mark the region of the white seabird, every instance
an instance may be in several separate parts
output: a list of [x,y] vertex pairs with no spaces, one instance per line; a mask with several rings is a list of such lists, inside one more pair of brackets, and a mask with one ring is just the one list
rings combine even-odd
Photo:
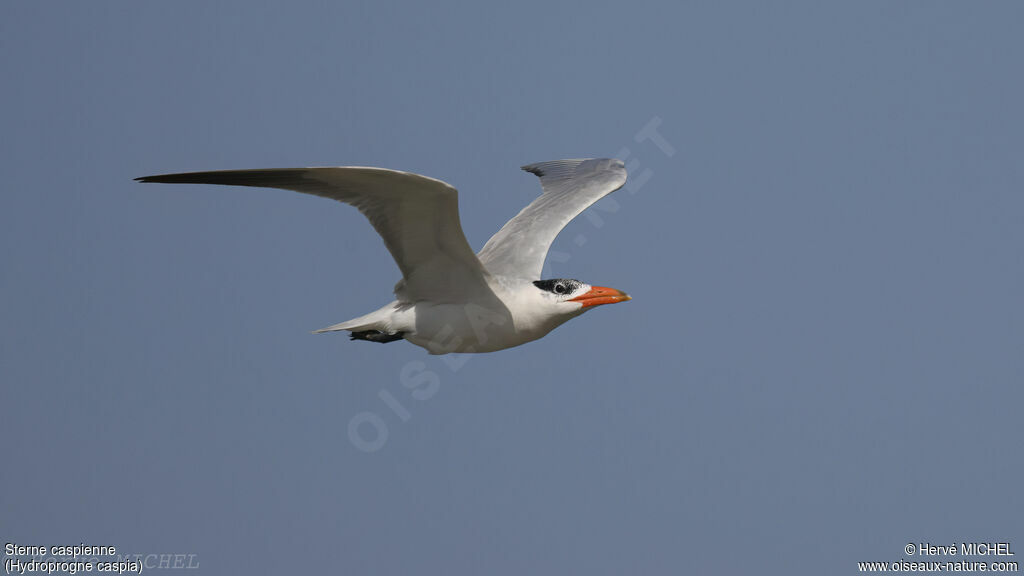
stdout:
[[543,193],[507,223],[489,240],[478,254],[474,254],[463,233],[459,218],[457,189],[442,181],[411,173],[373,167],[333,167],[215,171],[159,175],[136,178],[139,182],[212,184],[278,188],[325,197],[355,206],[367,217],[397,263],[403,277],[394,288],[396,300],[369,314],[324,328],[315,332],[349,331],[352,339],[385,343],[403,339],[428,350],[431,354],[492,352],[539,339],[558,326],[596,306],[631,300],[624,292],[571,279],[539,279],[550,244],[565,225],[593,203],[624,185],[627,175],[623,162],[615,159],[569,159],[531,164],[521,168],[540,177]]

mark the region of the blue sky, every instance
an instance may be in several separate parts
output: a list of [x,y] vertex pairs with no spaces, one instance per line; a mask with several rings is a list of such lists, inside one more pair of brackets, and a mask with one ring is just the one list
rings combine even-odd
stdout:
[[[22,544],[97,544],[133,554],[194,553],[203,572],[392,574],[853,573],[859,560],[904,560],[907,542],[1009,541],[1022,548],[1021,382],[1024,377],[1022,108],[1023,9],[1018,3],[519,3],[506,5],[247,1],[151,3],[5,3],[0,10],[2,90],[0,236],[6,249],[2,277],[0,540]],[[375,345],[308,331],[368,312],[388,301],[399,272],[368,223],[352,208],[284,191],[136,184],[136,176],[176,171],[322,165],[371,165],[423,173],[459,187],[463,229],[475,249],[540,192],[536,179],[517,166],[556,158],[617,156],[632,162],[630,187],[567,228],[555,243],[550,273],[623,289],[635,300],[591,311],[537,342],[495,354],[438,358],[406,343]],[[369,413],[388,431],[371,452],[350,437],[350,422]],[[436,382],[427,398],[407,386],[416,377]],[[661,140],[636,138],[653,121]]]

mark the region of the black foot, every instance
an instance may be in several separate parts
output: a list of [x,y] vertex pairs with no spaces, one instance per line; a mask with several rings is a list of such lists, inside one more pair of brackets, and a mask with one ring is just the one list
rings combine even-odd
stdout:
[[375,330],[369,330],[371,331],[351,332],[350,335],[350,340],[363,340],[381,343],[388,343],[403,339],[403,333],[390,334]]

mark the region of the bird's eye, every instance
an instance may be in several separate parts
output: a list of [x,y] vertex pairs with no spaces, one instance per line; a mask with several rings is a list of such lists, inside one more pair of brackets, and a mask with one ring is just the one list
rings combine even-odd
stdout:
[[562,294],[566,293],[566,287],[565,285],[561,283],[557,283],[554,287],[554,292],[557,294]]

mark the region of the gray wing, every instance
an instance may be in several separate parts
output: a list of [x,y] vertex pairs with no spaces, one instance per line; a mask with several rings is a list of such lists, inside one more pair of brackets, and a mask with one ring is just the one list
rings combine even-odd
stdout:
[[539,279],[547,253],[553,241],[566,224],[598,200],[623,186],[627,177],[623,162],[616,159],[574,159],[545,162],[525,166],[521,168],[540,177],[543,194],[502,227],[486,244],[477,256],[491,274],[531,279]]
[[466,302],[492,294],[487,282],[487,272],[473,252],[463,233],[458,213],[457,190],[442,181],[410,173],[371,167],[326,167],[321,168],[263,169],[202,172],[148,176],[135,179],[144,182],[213,184],[281,188],[328,198],[352,205],[365,215],[381,237],[401,271],[404,279],[394,289],[401,301]]

